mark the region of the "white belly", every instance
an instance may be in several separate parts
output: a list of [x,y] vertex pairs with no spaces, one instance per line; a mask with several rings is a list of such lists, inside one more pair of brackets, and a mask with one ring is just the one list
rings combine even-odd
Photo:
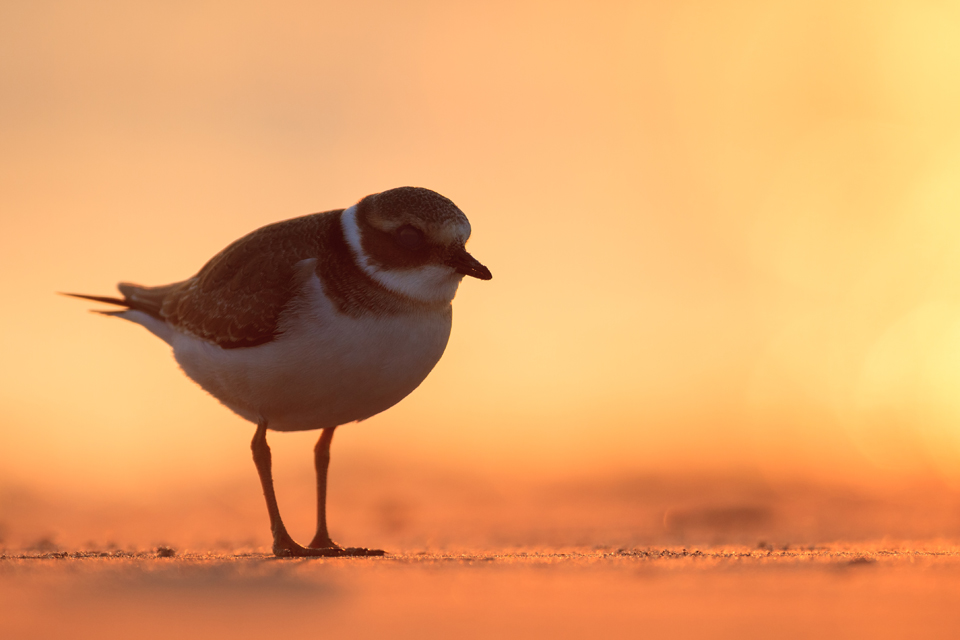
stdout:
[[265,418],[270,429],[282,431],[308,430],[331,427],[370,417],[394,405],[411,392],[422,382],[441,357],[449,337],[452,315],[450,307],[438,312],[394,316],[353,318],[339,314],[322,293],[320,282],[315,278],[307,286],[306,305],[286,319],[283,334],[273,342],[249,348],[223,349],[194,337],[174,331],[169,337],[177,361],[189,377],[236,413],[255,423]]

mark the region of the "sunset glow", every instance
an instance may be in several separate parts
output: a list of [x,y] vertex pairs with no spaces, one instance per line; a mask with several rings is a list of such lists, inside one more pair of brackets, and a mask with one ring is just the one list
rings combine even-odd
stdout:
[[[254,430],[179,373],[166,345],[136,326],[85,312],[89,305],[55,295],[58,290],[111,295],[118,280],[158,285],[187,278],[229,242],[268,222],[350,205],[369,193],[407,184],[431,188],[451,198],[472,220],[471,252],[495,274],[492,282],[465,281],[455,302],[453,335],[444,358],[420,389],[393,410],[338,431],[334,460],[404,458],[444,467],[557,477],[580,472],[713,470],[865,481],[932,478],[960,486],[960,29],[960,10],[946,3],[781,2],[481,3],[392,3],[234,4],[5,3],[0,9],[0,133],[0,286],[5,294],[0,323],[0,483],[87,494],[126,494],[254,474],[247,447]],[[280,456],[309,469],[313,434],[271,436]]]

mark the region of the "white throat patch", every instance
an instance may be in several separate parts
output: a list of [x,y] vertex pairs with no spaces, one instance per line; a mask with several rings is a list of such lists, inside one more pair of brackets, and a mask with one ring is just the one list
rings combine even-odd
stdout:
[[341,214],[341,226],[348,244],[361,269],[374,280],[391,291],[423,302],[448,302],[453,300],[462,277],[450,267],[438,264],[406,269],[389,269],[372,264],[362,246],[361,233],[356,218],[356,205],[344,210]]

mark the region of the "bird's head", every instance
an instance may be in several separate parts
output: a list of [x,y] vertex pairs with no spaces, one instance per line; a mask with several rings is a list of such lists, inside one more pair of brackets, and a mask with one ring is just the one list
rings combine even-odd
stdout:
[[468,275],[484,280],[492,279],[490,271],[465,250],[465,245],[471,233],[470,224],[463,212],[449,199],[428,189],[413,187],[401,187],[368,196],[342,213],[342,223],[346,237],[361,267],[380,284],[396,292],[422,301],[435,302],[452,300],[463,276]]

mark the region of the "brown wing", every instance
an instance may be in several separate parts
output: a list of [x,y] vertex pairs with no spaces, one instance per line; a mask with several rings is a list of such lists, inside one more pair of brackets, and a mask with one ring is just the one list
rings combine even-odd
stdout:
[[250,347],[269,342],[280,334],[280,318],[283,311],[299,293],[303,284],[303,274],[296,269],[296,263],[322,255],[326,235],[340,227],[336,224],[338,210],[267,225],[236,241],[212,258],[194,277],[179,283],[158,287],[143,287],[127,284],[118,286],[132,307],[159,317],[175,328],[226,348]]

